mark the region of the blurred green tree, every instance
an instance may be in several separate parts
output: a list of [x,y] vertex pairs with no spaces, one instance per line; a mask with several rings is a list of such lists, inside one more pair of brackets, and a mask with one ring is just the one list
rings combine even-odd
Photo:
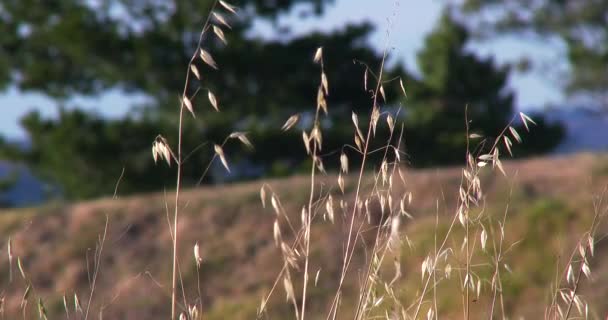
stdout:
[[[406,100],[408,128],[411,131],[406,143],[414,165],[425,165],[463,162],[467,145],[467,126],[470,133],[478,133],[489,138],[496,137],[508,124],[514,115],[513,101],[514,95],[507,87],[510,66],[497,66],[492,58],[481,58],[466,50],[470,35],[466,28],[451,17],[446,9],[434,30],[426,37],[424,46],[418,53],[418,63],[421,73],[420,79],[410,81],[409,94],[410,98]],[[534,133],[553,138],[537,142],[537,152],[547,151],[559,141],[561,128],[548,126],[542,121],[540,126],[536,128]],[[534,153],[534,149],[525,149],[528,153]],[[434,152],[427,152],[430,146]],[[547,134],[548,129],[553,135]]]
[[[576,1],[552,0],[531,1],[527,0],[467,0],[462,3],[462,8],[473,30],[482,37],[490,37],[498,35],[513,34],[523,36],[530,35],[539,36],[543,39],[562,39],[566,46],[569,65],[568,77],[560,77],[570,94],[590,97],[589,101],[597,107],[608,109],[608,1],[590,1],[586,0]],[[551,69],[555,69],[552,64]]]
[[[201,26],[215,1],[203,0],[178,0],[162,2],[150,0],[107,0],[92,2],[61,0],[47,2],[7,0],[3,2],[0,18],[0,86],[16,85],[20,90],[41,92],[62,101],[75,95],[94,96],[112,88],[150,96],[150,102],[124,120],[106,120],[94,114],[62,109],[58,119],[48,120],[35,113],[27,116],[22,122],[31,140],[31,149],[19,156],[45,177],[60,184],[68,197],[79,198],[111,193],[123,166],[125,170],[120,189],[122,193],[160,189],[169,172],[153,167],[150,146],[156,134],[161,133],[175,144],[177,133],[177,112],[187,64],[196,47]],[[231,153],[232,144],[225,148],[233,164],[247,158],[258,171],[268,171],[279,163],[291,170],[300,166],[306,157],[299,132],[279,135],[281,124],[292,114],[314,111],[320,68],[311,61],[317,46],[324,46],[325,71],[330,82],[329,106],[333,117],[350,119],[351,110],[366,111],[370,106],[370,96],[363,89],[363,66],[351,63],[354,58],[373,66],[379,65],[383,55],[371,49],[365,40],[374,28],[366,22],[324,34],[316,32],[293,38],[281,24],[279,17],[297,8],[299,15],[319,15],[331,0],[284,0],[280,1],[244,0],[237,3],[240,8],[237,18],[230,18],[220,6],[213,11],[231,24],[231,30],[226,29],[227,47],[212,37],[206,38],[204,46],[214,57],[221,69],[216,72],[198,60],[197,64],[202,80],[188,88],[188,97],[201,90],[192,102],[199,117],[187,120],[184,145],[194,149],[203,142],[218,143],[233,131],[248,131],[256,147],[256,153]],[[195,183],[213,151],[210,144],[197,149],[186,164],[186,182]],[[269,21],[278,31],[273,39],[250,35],[254,21]],[[326,148],[337,147],[352,137],[352,131],[336,130],[341,136],[327,134]],[[206,90],[212,90],[218,98],[221,113],[215,113],[206,98]],[[389,76],[401,72],[398,66],[386,71]],[[222,24],[217,17],[211,19],[218,25]]]
[[[162,189],[174,174],[173,169],[154,165],[150,151],[152,140],[160,132],[173,144],[177,139],[177,116],[179,100],[189,59],[196,47],[201,26],[214,1],[202,0],[177,0],[162,2],[151,0],[103,0],[92,2],[61,0],[40,3],[30,0],[8,0],[3,2],[0,18],[0,86],[16,85],[20,90],[42,92],[61,101],[75,95],[95,96],[110,89],[146,94],[151,100],[124,119],[109,120],[92,113],[61,108],[58,119],[45,119],[34,112],[21,121],[31,140],[31,148],[21,152],[6,151],[12,158],[24,160],[46,179],[60,185],[68,198],[87,198],[112,193],[124,169],[119,189],[121,194]],[[245,169],[232,173],[241,178],[262,173],[284,174],[301,168],[308,160],[298,130],[280,133],[280,127],[291,114],[301,113],[304,126],[315,106],[321,70],[311,60],[317,46],[324,46],[324,66],[329,82],[328,103],[331,117],[324,120],[324,155],[327,167],[337,166],[340,147],[352,140],[351,111],[358,112],[363,124],[373,101],[364,88],[363,72],[366,64],[373,69],[380,65],[383,55],[371,49],[366,40],[373,28],[369,23],[350,25],[332,32],[291,36],[279,17],[296,9],[300,14],[319,15],[331,0],[241,0],[238,17],[230,19],[221,8],[214,11],[226,18],[232,29],[226,31],[227,47],[213,37],[205,38],[205,49],[211,52],[220,68],[218,72],[198,61],[196,65],[202,78],[186,89],[192,100],[198,118],[187,117],[184,134],[185,152],[188,156],[184,168],[184,185],[196,184],[213,153],[212,143],[221,143],[232,131],[247,131],[256,148],[255,152],[234,152],[238,143],[226,145],[225,150],[231,164],[246,163]],[[491,59],[483,60],[465,51],[468,32],[445,15],[419,55],[421,79],[414,78],[399,64],[388,67],[382,80],[404,78],[410,98],[405,102],[409,128],[405,138],[414,166],[452,163],[464,155],[465,105],[475,130],[491,135],[503,128],[512,112],[512,95],[505,90],[508,68],[497,68]],[[268,21],[278,30],[275,39],[252,36],[254,21]],[[385,84],[388,107],[399,101],[396,81]],[[222,112],[216,113],[206,99],[207,89],[216,93]],[[370,71],[370,87],[375,81]],[[380,131],[377,141],[385,141]]]

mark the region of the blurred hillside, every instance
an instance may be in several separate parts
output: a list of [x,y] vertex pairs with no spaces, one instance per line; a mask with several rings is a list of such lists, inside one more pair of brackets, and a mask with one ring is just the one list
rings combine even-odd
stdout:
[[[565,131],[564,138],[550,153],[554,155],[561,155],[585,152],[603,153],[608,151],[608,118],[604,115],[595,112],[582,109],[557,109],[547,111],[541,116],[551,123],[558,123],[564,127]],[[0,163],[0,177],[10,177],[12,172],[18,171],[18,182],[13,186],[8,186],[7,190],[0,191],[5,206],[14,207],[28,206],[42,203],[52,195],[61,196],[58,190],[51,192],[46,184],[34,176],[32,172],[22,165],[15,165],[8,162]],[[259,168],[245,167],[250,171],[255,169],[259,171]]]
[[548,121],[553,122],[558,122],[564,125],[565,131],[565,135],[562,141],[555,149],[552,153],[559,154],[575,153],[583,151],[600,152],[604,152],[608,151],[608,115],[595,111],[580,109],[562,109],[560,110],[550,110],[545,113]]
[[[37,208],[5,210],[0,213],[0,226],[4,241],[12,237],[14,256],[20,258],[24,271],[35,289],[27,308],[27,318],[36,315],[35,302],[39,297],[43,300],[50,318],[60,318],[64,315],[62,297],[65,293],[71,306],[75,292],[83,304],[89,297],[93,254],[99,244],[107,217],[108,228],[100,263],[100,271],[91,311],[112,319],[164,319],[169,311],[169,296],[171,243],[164,203],[172,196],[157,193],[113,200],[107,199],[71,204],[56,203]],[[482,181],[486,194],[486,211],[500,217],[509,206],[505,229],[508,246],[513,245],[503,262],[510,266],[512,273],[503,273],[506,313],[514,318],[542,319],[552,281],[561,276],[555,274],[556,263],[564,263],[582,233],[590,225],[594,210],[593,196],[608,185],[608,157],[583,154],[552,158],[541,158],[505,162],[505,169],[512,178],[491,174],[484,175]],[[254,319],[262,296],[268,293],[281,268],[279,252],[273,241],[272,226],[275,215],[271,209],[262,209],[259,197],[261,181],[228,186],[202,188],[185,192],[180,228],[181,240],[180,248],[181,274],[189,300],[199,297],[198,281],[205,319]],[[406,170],[405,179],[414,199],[407,210],[415,217],[404,222],[401,229],[414,246],[409,247],[404,243],[399,251],[391,256],[400,258],[402,277],[397,281],[396,292],[405,305],[411,303],[420,284],[420,265],[433,245],[433,234],[442,237],[453,214],[461,172],[456,168],[420,170]],[[338,218],[335,224],[320,220],[314,224],[312,256],[321,269],[318,284],[311,288],[310,304],[311,316],[318,319],[327,310],[339,270],[342,240],[347,231]],[[592,267],[593,278],[583,283],[581,294],[590,302],[590,319],[602,319],[608,310],[604,300],[608,292],[608,257],[603,241],[599,241]],[[264,181],[280,198],[285,209],[296,224],[299,218],[299,205],[306,200],[308,177],[296,177]],[[17,316],[25,286],[17,268],[13,267],[13,282],[9,283],[8,262],[4,254],[0,266],[6,317]],[[440,318],[452,318],[461,316],[460,289],[449,284],[437,288]],[[269,319],[289,319],[293,317],[281,287],[269,302]],[[481,299],[472,304],[474,319],[485,319],[490,302],[489,284],[483,284]],[[357,272],[353,272],[346,284],[342,310],[347,318],[355,293]],[[191,248],[197,241],[200,245],[203,260],[198,279]],[[389,280],[395,271],[390,258],[382,273]],[[365,247],[357,248],[357,258],[365,257]],[[345,199],[352,199],[352,188],[348,185]],[[358,270],[362,263],[356,258],[352,270]],[[598,232],[605,235],[608,227],[602,224]],[[332,176],[324,176],[321,181],[330,181]]]

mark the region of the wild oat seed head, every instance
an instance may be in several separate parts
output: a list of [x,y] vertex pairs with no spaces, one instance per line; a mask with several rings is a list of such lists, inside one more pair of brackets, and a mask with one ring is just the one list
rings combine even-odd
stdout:
[[342,151],[340,158],[340,167],[342,172],[346,174],[349,170],[349,163],[347,155],[343,152]]
[[323,49],[322,47],[318,47],[314,54],[313,61],[316,63],[320,63],[322,61],[323,55]]
[[212,14],[216,21],[228,28],[231,29],[231,27],[229,23],[227,21],[224,16],[219,13],[215,12],[212,12]]
[[197,269],[198,267],[199,269],[202,262],[202,258],[200,254],[200,249],[199,244],[197,241],[193,249],[194,253],[194,258],[197,265]]
[[199,81],[201,79],[199,71],[197,67],[195,66],[197,65],[192,64],[191,63],[190,68],[192,72],[196,77]]
[[194,112],[192,103],[188,97],[184,96],[183,97],[183,103],[184,105],[193,116],[195,115]]
[[220,5],[225,9],[232,13],[236,15],[237,14],[236,9],[236,7],[222,0],[219,0]]
[[230,169],[224,154],[222,147],[219,145],[215,144],[214,146],[214,150],[217,156],[219,156],[222,164],[229,173],[230,171]]
[[224,33],[220,27],[214,25],[212,28],[215,35],[226,45],[228,44]]
[[266,208],[266,193],[264,185],[262,185],[262,187],[260,189],[260,197],[262,204],[263,208]]
[[208,93],[208,98],[213,108],[218,112],[219,112],[218,100],[213,92],[209,90]]
[[300,118],[300,116],[299,114],[295,114],[291,116],[290,116],[286,122],[284,124],[281,129],[283,131],[287,131],[297,124]]
[[217,64],[214,59],[210,53],[202,49],[200,49],[200,58],[208,65],[214,69],[219,69]]

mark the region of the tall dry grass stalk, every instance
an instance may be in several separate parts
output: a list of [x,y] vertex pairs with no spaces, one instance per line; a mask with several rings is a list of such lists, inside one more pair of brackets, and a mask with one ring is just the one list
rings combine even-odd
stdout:
[[[172,266],[171,307],[171,320],[176,318],[176,309],[177,279],[179,271],[178,253],[179,235],[178,225],[179,221],[180,193],[182,186],[183,145],[182,145],[184,117],[186,110],[195,118],[195,109],[193,100],[199,91],[201,86],[189,97],[188,90],[193,84],[191,74],[201,81],[201,73],[195,63],[199,60],[217,71],[219,68],[212,55],[202,47],[203,41],[210,32],[223,43],[228,44],[222,27],[230,27],[228,20],[223,16],[227,14],[236,14],[236,8],[223,0],[215,0],[203,25],[196,48],[191,57],[187,67],[184,88],[180,100],[178,128],[177,154],[174,154],[166,139],[161,136],[157,137],[153,144],[152,151],[155,161],[162,157],[170,166],[172,159],[176,163],[177,171],[172,238],[173,245]],[[226,169],[229,170],[221,145],[214,145],[215,156],[219,158]],[[209,90],[207,94],[209,102],[215,111],[219,112],[219,105],[218,100],[213,92]],[[228,138],[237,138],[246,144],[250,144],[246,137],[243,133],[235,133]],[[220,7],[224,12],[220,12]]]

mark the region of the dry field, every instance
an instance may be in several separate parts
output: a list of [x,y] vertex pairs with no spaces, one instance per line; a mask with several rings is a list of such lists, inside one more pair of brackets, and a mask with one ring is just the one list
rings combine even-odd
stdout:
[[[11,237],[12,269],[5,249],[0,264],[4,319],[37,318],[40,298],[49,319],[65,318],[64,295],[67,302],[70,320],[83,318],[85,313],[74,309],[74,294],[78,296],[80,306],[86,311],[91,292],[95,267],[99,263],[88,317],[112,319],[166,319],[170,313],[172,243],[167,212],[172,194],[157,193],[125,198],[99,200],[73,204],[54,203],[43,207],[4,211],[0,213],[0,225],[4,246]],[[260,200],[260,187],[264,184],[269,195],[273,189],[292,224],[299,224],[301,206],[308,201],[310,177],[296,176],[290,178],[184,190],[178,228],[180,235],[179,253],[180,275],[185,290],[179,291],[178,304],[199,304],[205,319],[255,319],[261,302],[279,278],[279,283],[260,318],[295,319],[293,307],[286,300],[280,273],[284,265],[282,255],[273,238],[273,224],[277,216],[268,202],[265,210]],[[500,221],[507,209],[501,277],[503,301],[494,307],[494,317],[498,318],[503,311],[512,318],[538,319],[543,316],[553,297],[554,285],[566,286],[565,265],[594,218],[595,206],[608,182],[608,158],[602,155],[583,154],[574,156],[504,162],[508,177],[489,171],[480,174],[484,191],[483,204],[471,212]],[[383,284],[388,284],[405,311],[412,315],[424,284],[421,266],[447,232],[456,208],[462,171],[458,168],[411,170],[403,169],[404,183],[392,189],[393,194],[412,193],[412,200],[406,210],[413,218],[403,218],[399,227],[401,242],[397,249],[389,250],[376,275],[385,282],[373,289],[374,307],[368,314],[369,318],[394,311],[395,307]],[[334,223],[320,217],[313,222],[310,245],[310,273],[307,297],[307,317],[320,320],[330,309],[340,275],[348,228],[348,215],[336,210]],[[444,319],[461,318],[464,309],[462,284],[465,267],[461,244],[464,228],[457,223],[446,245],[453,251],[438,263],[434,277],[445,277],[422,299],[419,318],[426,318],[430,306]],[[362,227],[348,275],[345,279],[338,318],[352,318],[373,245],[376,227],[382,218],[378,203],[371,205],[370,221]],[[582,278],[578,293],[588,304],[589,318],[603,319],[608,311],[604,300],[608,293],[608,256],[604,247],[607,228],[601,223],[595,237],[595,254],[590,261],[590,279]],[[492,245],[488,244],[485,251],[480,248],[480,229],[470,230],[472,246],[471,271],[480,281],[479,297],[472,289],[469,306],[471,319],[489,318],[494,293],[492,289]],[[296,304],[301,302],[301,281],[302,260],[298,259],[292,273]],[[353,199],[354,188],[349,182],[357,178],[348,175],[343,199]],[[337,174],[318,176],[318,184],[330,188]],[[488,220],[483,220],[491,243],[498,229]],[[200,269],[193,256],[193,245],[200,244]],[[370,189],[375,177],[364,175],[363,190]],[[293,238],[282,224],[284,242],[292,242]],[[107,230],[100,255],[98,250],[107,220]],[[394,261],[398,261],[400,274],[396,278]],[[23,307],[23,295],[29,284],[30,288]],[[579,315],[574,306],[572,316]]]

